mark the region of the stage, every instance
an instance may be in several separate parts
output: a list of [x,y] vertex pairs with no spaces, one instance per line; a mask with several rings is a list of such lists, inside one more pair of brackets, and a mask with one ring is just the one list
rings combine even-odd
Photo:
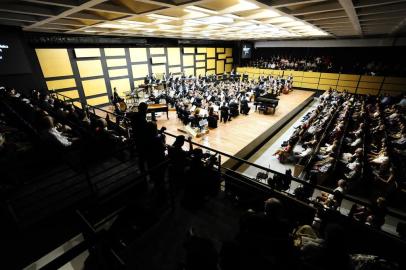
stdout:
[[[231,122],[223,123],[219,123],[217,129],[211,129],[209,133],[199,138],[194,138],[192,141],[237,157],[244,158],[258,147],[288,121],[292,117],[308,104],[314,96],[315,92],[299,90],[296,89],[287,95],[283,95],[279,96],[280,99],[279,104],[274,115],[267,115],[257,112],[250,102],[251,109],[248,116],[240,115],[236,118],[233,118]],[[187,135],[177,129],[183,127],[182,122],[178,119],[175,111],[169,111],[169,121],[164,114],[157,118],[157,123],[158,127],[166,126],[168,132],[175,135]],[[222,163],[229,168],[233,167],[235,163],[222,156]],[[173,138],[167,135],[167,143],[170,144],[173,142]]]

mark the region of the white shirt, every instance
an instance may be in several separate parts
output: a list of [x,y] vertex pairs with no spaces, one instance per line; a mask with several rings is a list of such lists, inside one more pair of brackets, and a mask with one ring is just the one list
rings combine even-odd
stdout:
[[66,136],[65,136],[54,127],[48,130],[49,134],[51,135],[61,143],[62,145],[67,147],[68,146],[72,145],[72,141],[71,143]]

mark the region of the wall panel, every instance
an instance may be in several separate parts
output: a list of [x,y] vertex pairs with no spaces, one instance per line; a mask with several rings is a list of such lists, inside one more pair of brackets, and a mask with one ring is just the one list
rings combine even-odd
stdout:
[[152,73],[156,74],[155,75],[159,74],[166,73],[166,65],[153,65],[152,68]]
[[207,59],[207,61],[206,68],[209,69],[214,69],[216,65],[215,59]]
[[127,66],[127,62],[126,58],[120,58],[118,59],[108,59],[106,60],[107,66],[108,67],[122,67]]
[[216,54],[216,49],[214,48],[207,48],[207,58],[215,58]]
[[[181,47],[155,48],[86,48],[36,49],[37,56],[48,88],[58,90],[76,99],[84,98],[89,101],[89,105],[102,105],[108,102],[108,97],[111,93],[113,87],[117,87],[120,95],[127,91],[133,86],[143,84],[145,76],[151,72],[159,75],[168,71],[178,76],[183,70],[187,75],[221,74],[225,71],[230,72],[233,66],[232,48]],[[254,69],[255,75],[270,72],[277,74],[284,71],[273,71]]]
[[103,71],[102,67],[101,62],[100,60],[85,60],[81,61],[78,61],[77,64],[79,71],[79,73],[80,77],[84,78],[86,77],[101,76],[103,75]]
[[43,75],[46,78],[53,77],[68,76],[73,75],[73,73],[68,53],[67,49],[35,49],[38,58]]
[[165,54],[165,52],[164,48],[149,48],[150,54],[153,55],[161,55]]
[[127,68],[123,69],[113,69],[108,71],[109,75],[110,78],[115,77],[124,76],[128,76],[128,72]]
[[74,49],[75,54],[76,58],[96,57],[100,57],[100,49],[98,48],[77,48],[79,49]]
[[138,78],[145,77],[148,73],[149,75],[148,68],[148,64],[136,64],[132,65],[132,73],[134,78]]
[[131,89],[130,82],[128,78],[123,78],[125,79],[120,79],[110,80],[111,88],[112,89],[114,89],[115,86],[117,89],[117,91],[121,97],[124,97],[126,95],[123,93],[131,91]]
[[171,66],[179,65],[181,64],[180,57],[180,48],[167,48],[168,54],[168,64]]
[[232,64],[225,64],[225,72],[230,73],[232,69]]
[[216,74],[223,74],[225,70],[224,60],[217,60],[216,63]]
[[171,72],[173,74],[181,73],[182,71],[180,66],[176,67],[169,67],[169,72]]
[[82,85],[85,96],[92,96],[94,95],[107,93],[106,83],[103,77],[98,79],[82,80]]
[[129,49],[130,53],[130,56],[131,62],[146,62],[147,60],[147,49],[145,48],[131,48]]
[[186,76],[193,75],[191,76],[195,76],[195,69],[192,67],[188,68],[183,68],[183,70]]
[[125,56],[125,49],[123,48],[105,48],[104,50],[105,56],[109,57],[112,56],[110,57],[117,56]]
[[194,66],[194,55],[183,55],[183,66],[185,67]]
[[195,47],[184,47],[183,50],[184,54],[194,54],[195,52]]
[[77,99],[79,98],[79,94],[77,90],[76,89],[74,90],[65,91],[61,92],[57,92],[65,96],[73,99]]
[[48,90],[56,90],[60,89],[76,87],[76,84],[75,79],[64,79],[60,80],[56,80],[48,81],[46,82]]
[[94,106],[105,104],[110,102],[109,101],[107,94],[106,96],[97,97],[93,98],[88,98],[87,101],[88,104]]

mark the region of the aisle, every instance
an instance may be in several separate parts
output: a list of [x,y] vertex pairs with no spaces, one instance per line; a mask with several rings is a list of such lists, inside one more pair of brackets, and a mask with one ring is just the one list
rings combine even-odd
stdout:
[[[304,115],[313,110],[317,107],[318,102],[316,98],[312,102],[307,105],[297,116],[288,123],[274,136],[261,148],[252,156],[249,159],[250,162],[266,167],[278,172],[283,173],[288,169],[291,169],[293,172],[294,164],[281,164],[277,158],[277,157],[272,155],[280,148],[282,143],[288,139],[294,131],[295,127],[299,126]],[[255,167],[247,165],[240,166],[237,171],[251,177],[255,177],[260,170]]]

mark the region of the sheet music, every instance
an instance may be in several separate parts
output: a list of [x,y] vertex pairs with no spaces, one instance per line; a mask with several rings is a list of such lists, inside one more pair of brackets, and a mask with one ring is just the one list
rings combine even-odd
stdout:
[[208,115],[208,111],[206,109],[202,109],[201,107],[199,114],[199,115],[203,117],[203,116],[207,115],[206,116]]
[[208,125],[208,123],[207,119],[201,119],[203,120],[199,121],[199,126],[204,126]]

